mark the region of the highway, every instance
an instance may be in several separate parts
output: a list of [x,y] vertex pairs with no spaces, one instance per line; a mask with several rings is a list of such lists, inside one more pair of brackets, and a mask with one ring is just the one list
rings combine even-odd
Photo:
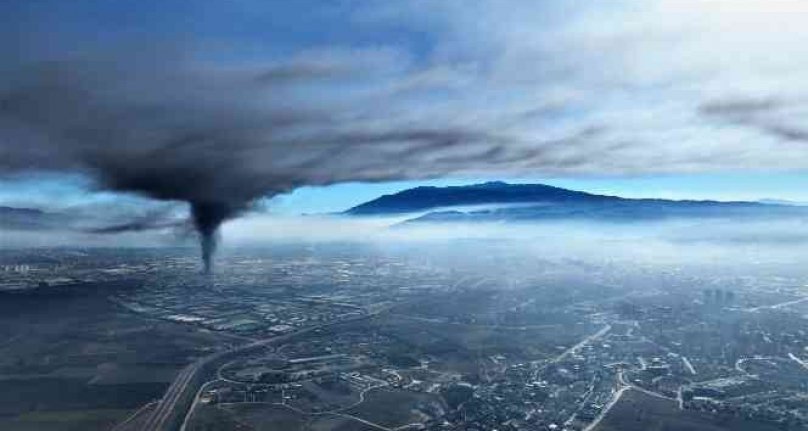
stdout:
[[692,375],[696,375],[697,373],[695,369],[692,364],[686,356],[680,356],[684,365],[691,374]]
[[602,421],[608,414],[611,410],[619,401],[623,395],[626,391],[632,388],[631,386],[620,386],[618,390],[614,394],[612,398],[607,405],[603,408],[598,416],[589,424],[582,431],[591,431],[595,430]]
[[618,372],[617,379],[617,389],[614,393],[611,399],[603,409],[602,407],[600,414],[590,423],[582,431],[594,431],[602,421],[628,390],[635,390],[651,396],[671,401],[676,401],[681,406],[681,392],[677,398],[671,398],[666,396],[637,386],[626,380],[624,373],[622,370]]
[[671,401],[677,401],[677,398],[668,397],[659,393],[648,390],[634,384],[626,380],[625,374],[622,371],[618,373],[618,380],[621,387],[627,387],[643,393],[650,396]]
[[607,324],[600,330],[594,334],[587,337],[575,345],[563,352],[551,361],[552,363],[556,363],[561,361],[571,354],[573,354],[589,343],[603,336],[612,329],[611,325]]
[[792,305],[796,305],[808,301],[808,297],[804,297],[798,299],[776,304],[760,306],[743,309],[743,311],[754,312],[765,309],[778,309],[788,307]]
[[789,353],[788,356],[791,359],[796,362],[800,365],[807,370],[808,370],[808,362],[805,361],[801,359],[792,353]]
[[194,377],[202,367],[203,364],[198,361],[189,365],[181,371],[172,383],[158,404],[149,420],[144,425],[144,430],[158,430],[171,429],[166,427],[182,396],[186,391]]
[[283,335],[260,340],[222,352],[215,353],[200,359],[184,368],[176,377],[154,410],[152,416],[145,422],[143,431],[176,431],[180,430],[189,410],[192,406],[197,393],[201,386],[210,378],[215,377],[218,368],[225,363],[241,355],[250,353],[272,344],[286,341],[292,338],[331,326],[363,320],[377,315],[389,309],[385,308],[375,312],[325,324],[313,326]]
[[146,416],[148,413],[148,417],[151,418],[151,414],[146,412],[150,409],[158,402],[154,401],[146,404],[133,413],[126,419],[115,426],[109,431],[122,431],[127,430],[134,427],[134,423],[138,420],[141,415]]
[[[540,373],[550,365],[560,362],[570,355],[573,354],[589,343],[603,336],[611,330],[612,326],[608,323],[599,331],[585,338],[578,343],[561,353],[542,366],[533,371],[533,380],[537,380]],[[533,361],[532,364],[535,365],[540,361]]]

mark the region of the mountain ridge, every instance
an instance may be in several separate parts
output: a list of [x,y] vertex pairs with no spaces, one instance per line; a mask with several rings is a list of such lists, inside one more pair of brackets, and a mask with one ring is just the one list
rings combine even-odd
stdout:
[[465,206],[522,204],[527,205],[550,204],[571,206],[604,206],[609,205],[625,207],[634,205],[639,206],[661,206],[691,208],[703,207],[772,209],[773,208],[793,208],[789,205],[746,201],[684,200],[672,200],[653,198],[633,199],[616,196],[596,194],[540,184],[513,184],[497,181],[470,185],[441,187],[424,186],[408,189],[392,194],[384,195],[346,210],[341,214],[355,216],[392,215],[434,211],[440,209],[448,209]]

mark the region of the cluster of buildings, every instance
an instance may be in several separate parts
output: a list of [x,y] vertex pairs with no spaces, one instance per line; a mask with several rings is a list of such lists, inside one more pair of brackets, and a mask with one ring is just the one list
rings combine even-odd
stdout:
[[[156,256],[150,254],[122,257],[101,255],[91,264],[81,255],[64,255],[38,263],[11,263],[0,265],[0,289],[40,288],[65,283],[135,279],[134,287],[112,290],[108,298],[129,312],[254,341],[310,328],[329,327],[223,367],[222,381],[203,392],[203,403],[271,402],[305,407],[304,411],[328,411],[357,402],[358,394],[381,389],[424,396],[411,408],[422,416],[415,429],[455,431],[586,430],[607,415],[627,387],[675,404],[680,409],[771,424],[787,429],[808,428],[808,291],[800,278],[664,273],[634,277],[603,267],[571,278],[558,271],[539,271],[530,283],[546,283],[547,296],[510,274],[505,281],[487,267],[458,270],[415,259],[405,263],[391,256],[360,256],[338,251],[332,254],[300,253],[276,256],[232,255],[224,257],[212,277],[200,275],[195,257],[183,255]],[[511,338],[498,351],[490,345],[476,349],[463,342],[490,330]],[[373,316],[358,326],[329,325]],[[465,296],[466,302],[453,303],[466,290],[483,292]],[[484,289],[503,289],[494,300]],[[524,336],[532,331],[552,337]],[[544,352],[531,358],[525,352]]]

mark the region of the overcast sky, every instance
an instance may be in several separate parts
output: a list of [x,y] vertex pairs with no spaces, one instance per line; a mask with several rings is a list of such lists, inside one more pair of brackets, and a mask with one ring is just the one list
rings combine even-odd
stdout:
[[90,202],[149,204],[130,195],[192,202],[221,200],[236,210],[251,202],[275,196],[269,206],[283,213],[330,211],[415,184],[454,184],[492,179],[536,181],[625,196],[734,199],[779,198],[808,201],[808,146],[808,3],[798,0],[496,1],[451,0],[321,1],[308,0],[158,1],[153,2],[13,0],[0,5],[5,27],[0,32],[0,204],[62,207]]

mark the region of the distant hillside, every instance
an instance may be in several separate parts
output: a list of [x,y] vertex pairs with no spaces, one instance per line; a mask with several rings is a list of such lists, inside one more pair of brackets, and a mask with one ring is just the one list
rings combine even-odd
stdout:
[[385,195],[347,210],[344,214],[353,215],[386,215],[428,211],[439,208],[463,206],[497,204],[519,204],[545,202],[557,202],[613,201],[621,198],[597,195],[538,184],[510,184],[503,182],[489,182],[475,185],[444,187],[419,187],[406,190],[390,195]]
[[[508,184],[501,181],[465,186],[443,187],[420,187],[381,197],[350,209],[344,214],[357,216],[374,215],[386,215],[428,212],[410,222],[473,221],[508,221],[562,219],[583,219],[632,220],[690,217],[765,217],[808,216],[808,208],[804,207],[756,202],[681,201],[658,199],[631,199],[593,194],[538,184]],[[476,205],[494,206],[495,208],[461,211],[452,208],[467,207]]]

